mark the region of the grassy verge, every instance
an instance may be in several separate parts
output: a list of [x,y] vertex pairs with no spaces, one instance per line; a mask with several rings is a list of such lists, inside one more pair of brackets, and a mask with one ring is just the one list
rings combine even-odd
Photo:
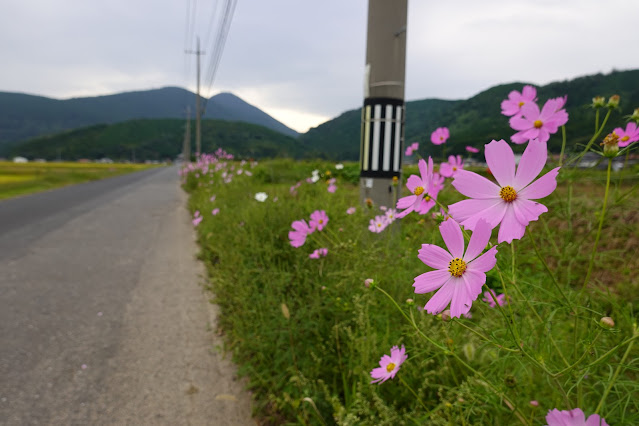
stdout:
[[[337,171],[332,164],[280,160],[265,162],[253,168],[235,163],[193,171],[184,177],[191,210],[204,216],[198,228],[201,257],[208,267],[211,288],[221,309],[219,326],[242,374],[248,377],[255,399],[255,412],[264,424],[476,425],[543,424],[549,409],[569,410],[580,406],[588,415],[598,410],[610,424],[639,424],[638,375],[639,345],[635,345],[639,259],[634,254],[639,247],[637,171],[631,172],[613,189],[588,291],[581,292],[596,230],[606,172],[574,170],[560,173],[558,189],[543,201],[550,211],[530,225],[524,238],[511,247],[500,244],[497,267],[488,273],[487,286],[502,294],[508,286],[510,304],[496,310],[479,298],[472,304],[472,317],[446,321],[421,309],[431,296],[413,293],[413,278],[429,270],[416,256],[422,243],[444,245],[432,214],[419,216],[413,213],[378,235],[367,230],[369,220],[380,213],[379,206],[359,206],[356,163]],[[394,380],[372,386],[370,371],[379,366],[380,357],[396,345],[405,345],[408,357]],[[330,216],[325,231],[313,233],[301,248],[291,247],[288,236],[293,220],[306,219],[318,208]],[[464,198],[447,183],[438,200],[447,205]],[[320,170],[323,178],[315,184],[304,182],[292,192],[290,186],[311,176],[312,169]],[[328,256],[312,260],[308,254],[320,247],[328,248]],[[363,285],[371,277],[396,303],[379,291]],[[337,177],[338,191],[329,194],[325,179]],[[599,319],[612,316],[616,324],[610,329],[599,326]],[[253,196],[263,190],[269,196],[261,203]],[[350,206],[358,207],[354,215],[345,213]],[[416,170],[407,169],[404,178]]]
[[0,200],[43,191],[73,184],[101,179],[133,172],[156,166],[144,164],[107,164],[85,163],[24,163],[0,162]]

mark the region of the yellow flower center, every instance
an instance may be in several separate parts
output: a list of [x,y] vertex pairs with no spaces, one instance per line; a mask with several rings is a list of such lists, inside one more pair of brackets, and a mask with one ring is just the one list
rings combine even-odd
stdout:
[[518,104],[519,107],[521,108],[525,103],[524,101],[520,101]]
[[323,219],[319,219],[318,223],[321,225],[322,223],[323,225]]
[[538,129],[542,127],[543,126],[543,122],[541,120],[537,120],[533,123],[534,125],[534,127]]
[[452,275],[456,277],[461,277],[465,271],[467,267],[465,262],[462,259],[458,258],[453,258],[449,263],[449,267],[448,269],[451,274]]
[[513,187],[509,186],[504,186],[506,187],[502,187],[499,194],[502,199],[507,202],[511,202],[515,200],[517,196],[517,194]]
[[381,223],[377,223],[377,226],[380,227],[383,225]]
[[457,171],[457,167],[454,166],[453,169],[453,171]]
[[387,372],[389,373],[393,371],[396,365],[396,364],[391,362],[391,363],[388,364],[386,368]]
[[418,196],[422,194],[424,192],[424,188],[420,186],[419,186],[415,188],[414,193],[414,194]]
[[630,138],[630,137],[626,135],[627,136],[623,136],[621,139],[622,142],[628,141]]
[[440,140],[443,141],[444,139],[444,137],[442,136],[440,136]]

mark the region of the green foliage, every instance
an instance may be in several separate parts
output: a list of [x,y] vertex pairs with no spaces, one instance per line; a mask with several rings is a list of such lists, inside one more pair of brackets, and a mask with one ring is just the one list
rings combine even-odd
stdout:
[[[447,322],[420,309],[431,296],[413,294],[413,278],[429,269],[416,256],[422,243],[444,244],[431,216],[409,215],[394,227],[376,235],[367,231],[368,220],[380,211],[359,206],[354,216],[345,214],[347,207],[358,205],[358,187],[350,182],[352,163],[337,171],[332,163],[280,160],[263,162],[251,170],[254,176],[239,175],[226,185],[218,173],[197,179],[190,173],[184,183],[191,193],[190,208],[202,212],[204,219],[198,228],[202,259],[207,265],[215,301],[220,307],[219,327],[242,375],[247,376],[255,399],[255,414],[266,424],[410,425],[415,424],[447,425],[452,424],[503,425],[520,424],[520,418],[541,425],[548,410],[582,408],[588,415],[594,412],[608,384],[611,390],[600,412],[610,424],[639,424],[638,381],[638,345],[623,359],[639,311],[635,302],[638,286],[632,272],[639,268],[639,259],[631,255],[639,245],[639,224],[633,218],[639,209],[636,197],[626,195],[635,192],[637,169],[616,176],[619,185],[612,197],[591,286],[582,294],[581,289],[588,262],[605,176],[602,172],[573,170],[560,174],[559,189],[543,201],[550,211],[530,227],[541,257],[548,263],[569,303],[564,302],[546,269],[542,267],[529,235],[516,242],[515,260],[507,243],[499,246],[498,269],[488,273],[487,285],[499,293],[507,289],[511,304],[497,311],[478,299],[473,305],[472,317]],[[369,373],[393,345],[405,345],[409,357],[393,380],[371,386]],[[306,219],[316,209],[325,209],[330,219],[325,231],[312,233],[301,248],[292,248],[287,237],[293,220]],[[293,194],[288,187],[310,176],[316,168],[323,178],[315,184],[302,183]],[[364,287],[364,279],[371,278],[398,303],[399,308],[379,291]],[[446,205],[462,197],[449,186],[438,199]],[[329,247],[328,257],[312,260],[307,256],[318,247]],[[323,181],[337,175],[338,191],[330,195]],[[617,324],[610,330],[597,325],[602,316],[612,316]],[[253,198],[259,190],[270,195],[263,204]],[[416,307],[403,303],[408,297],[416,300]],[[620,377],[613,382],[613,373],[622,366]],[[565,372],[550,378],[544,371]],[[514,342],[509,330],[515,330],[519,343]],[[216,206],[221,212],[214,217],[210,213]],[[528,404],[532,399],[540,402],[537,408]]]
[[[50,136],[41,137],[11,146],[9,156],[21,155],[30,158],[41,158],[52,160],[61,157],[66,160],[75,160],[83,158],[99,159],[105,157],[120,160],[162,160],[175,158],[182,150],[185,127],[184,120],[166,119],[162,120],[136,120],[109,125],[102,124]],[[295,139],[264,127],[247,123],[216,120],[202,120],[202,148],[204,152],[212,152],[219,147],[224,147],[228,152],[254,158],[295,157],[299,155],[299,147]],[[195,123],[191,122],[192,130],[191,135],[195,134]],[[195,149],[192,142],[191,153]]]

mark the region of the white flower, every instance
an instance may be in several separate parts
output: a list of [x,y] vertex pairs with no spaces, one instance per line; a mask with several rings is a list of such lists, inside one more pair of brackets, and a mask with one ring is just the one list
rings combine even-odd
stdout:
[[319,175],[313,175],[311,178],[312,182],[315,183],[320,179]]
[[341,163],[339,163],[335,165],[335,169],[340,170],[342,170],[344,167],[345,166]]
[[268,196],[269,195],[264,192],[259,192],[255,194],[255,199],[260,202],[264,202],[268,197]]

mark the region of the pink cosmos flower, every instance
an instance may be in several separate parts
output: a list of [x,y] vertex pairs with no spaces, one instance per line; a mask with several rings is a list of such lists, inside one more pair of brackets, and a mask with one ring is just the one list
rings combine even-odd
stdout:
[[373,379],[370,384],[375,383],[381,384],[389,379],[393,379],[398,371],[401,365],[407,358],[405,351],[405,347],[402,345],[401,350],[396,346],[391,347],[390,356],[384,354],[379,361],[380,367],[373,369],[370,374]]
[[431,135],[431,142],[436,145],[440,145],[446,142],[450,135],[449,134],[449,129],[445,127],[440,127],[435,130]]
[[480,150],[476,148],[471,146],[466,146],[466,151],[472,153],[478,153],[479,151]]
[[542,142],[547,142],[551,134],[557,133],[559,127],[565,124],[568,120],[568,113],[560,107],[563,106],[563,98],[555,98],[547,101],[541,111],[535,102],[528,103],[521,107],[521,114],[511,117],[509,122],[511,127],[518,132],[511,136],[511,140],[515,143],[520,144],[525,143],[533,139],[537,138]]
[[396,209],[391,209],[393,208],[389,209],[385,212],[385,216],[389,224],[394,222],[396,219],[397,213]]
[[218,208],[216,208],[212,210],[212,214],[213,216],[217,215],[220,211],[220,209]]
[[[495,308],[499,303],[499,306],[503,306],[507,303],[505,298],[505,294],[501,294],[497,295],[494,290],[490,289],[490,290],[483,293],[484,296],[482,300],[487,303],[488,303],[490,308]],[[491,294],[494,295],[496,300],[497,300],[497,304],[496,305],[495,301],[491,295]]]
[[307,236],[311,234],[314,230],[303,220],[296,220],[292,224],[293,231],[289,231],[288,235],[290,242],[292,246],[297,248],[302,246],[305,242]]
[[372,219],[371,218],[368,229],[372,232],[376,233],[380,233],[387,227],[389,222],[388,221],[387,217],[384,215],[379,215]]
[[445,180],[444,176],[436,172],[433,173],[432,184],[433,190],[436,194],[444,188]]
[[405,156],[412,156],[413,152],[413,150],[411,146],[407,147],[405,152]]
[[210,198],[210,202],[214,202],[216,198],[216,195],[212,195]]
[[318,258],[327,256],[328,250],[327,248],[318,248],[320,249],[316,249],[313,253],[309,254],[309,258],[314,259],[320,259]]
[[433,161],[430,156],[427,163],[422,159],[419,160],[418,165],[421,177],[412,174],[408,179],[406,186],[413,195],[406,196],[398,200],[396,207],[398,209],[405,209],[401,213],[397,214],[397,218],[402,218],[412,211],[416,211],[421,214],[427,213],[435,204],[435,200],[439,190],[434,186],[433,173]]
[[336,192],[337,187],[335,184],[336,180],[337,179],[333,178],[329,180],[328,183],[329,184],[327,189],[329,193],[333,193]]
[[423,309],[432,314],[437,314],[441,312],[450,304],[451,316],[458,318],[469,312],[473,301],[477,299],[486,280],[486,273],[496,265],[496,259],[497,247],[493,247],[480,256],[491,236],[491,227],[487,222],[481,219],[477,222],[467,248],[465,249],[464,237],[459,224],[453,219],[442,222],[439,228],[441,234],[448,249],[447,251],[438,246],[430,244],[423,244],[419,252],[418,258],[428,266],[436,270],[417,276],[414,280],[415,294],[427,293],[439,289],[435,295],[429,300]]
[[616,128],[612,131],[619,137],[618,142],[618,146],[622,148],[627,146],[631,143],[639,141],[639,128],[636,123],[630,121],[627,125],[625,130],[621,128]]
[[532,200],[543,198],[552,193],[556,187],[556,178],[560,168],[555,168],[533,182],[536,176],[542,171],[547,159],[547,143],[536,139],[530,141],[523,154],[516,171],[513,151],[505,140],[493,141],[485,146],[485,159],[498,185],[475,173],[464,170],[458,172],[452,184],[461,193],[471,199],[461,201],[449,206],[449,211],[455,220],[467,229],[474,230],[479,218],[487,221],[493,229],[501,224],[497,241],[511,243],[513,239],[520,239],[530,221],[535,221],[543,213],[548,211],[545,206]]
[[609,426],[607,422],[597,414],[593,414],[586,419],[583,410],[576,408],[569,411],[566,410],[562,411],[555,409],[549,411],[545,419],[548,424],[547,426]]
[[443,176],[449,178],[454,177],[457,173],[457,171],[463,169],[464,164],[461,155],[454,156],[450,155],[448,159],[449,161],[446,163],[441,163],[439,173]]
[[200,213],[199,210],[196,210],[194,214],[194,219],[193,217],[192,224],[195,226],[197,226],[202,222],[203,218]]
[[521,93],[515,90],[510,92],[507,99],[501,102],[502,115],[511,116],[518,115],[521,111],[522,107],[527,104],[536,102],[536,90],[533,86],[525,85]]
[[417,151],[419,148],[419,143],[417,142],[413,142],[410,147],[411,147],[413,151]]
[[315,230],[322,231],[328,222],[329,218],[324,210],[317,210],[310,215],[310,219],[311,219],[309,223],[310,227],[313,231]]
[[351,215],[355,213],[356,212],[356,208],[354,207],[349,207],[346,211],[347,214]]

